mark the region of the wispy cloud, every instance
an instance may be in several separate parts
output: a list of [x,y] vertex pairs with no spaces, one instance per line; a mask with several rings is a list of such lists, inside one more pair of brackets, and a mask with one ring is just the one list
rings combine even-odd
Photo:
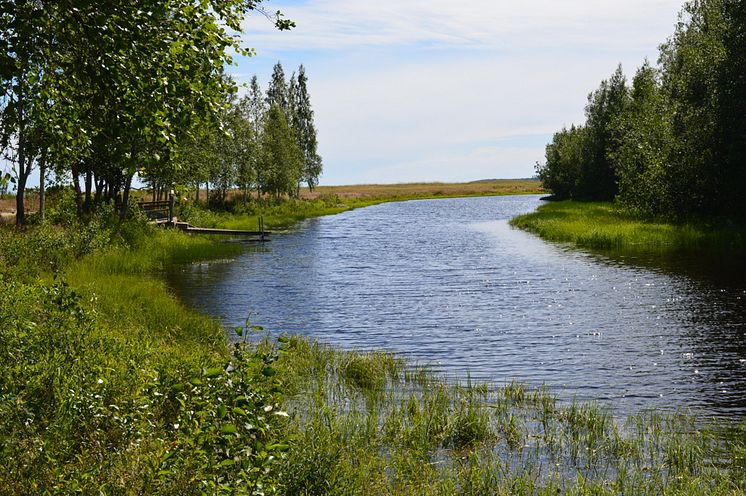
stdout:
[[[530,177],[535,162],[543,159],[544,145],[554,131],[582,119],[586,95],[621,62],[629,75],[647,58],[656,59],[658,45],[671,35],[682,0],[526,0],[522,1],[454,0],[317,0],[295,1],[269,1],[270,10],[280,9],[299,26],[291,32],[275,33],[268,23],[250,19],[246,25],[246,44],[256,47],[260,56],[239,66],[239,73],[257,72],[267,82],[272,63],[280,59],[288,71],[305,62],[319,133],[320,151],[326,163],[322,183],[395,182],[406,180],[469,180],[487,177]],[[520,145],[508,138],[517,136],[526,137]]]
[[675,0],[564,0],[529,0],[517,1],[471,0],[455,2],[448,0],[377,0],[312,0],[304,2],[272,2],[267,5],[272,9],[280,9],[299,26],[291,33],[276,33],[265,23],[247,22],[246,27],[250,40],[260,46],[268,42],[276,48],[321,49],[343,50],[350,47],[428,44],[438,47],[450,47],[496,49],[530,49],[538,47],[575,46],[592,46],[596,48],[638,48],[660,43],[661,22],[665,24],[666,32],[672,31],[673,23],[672,13],[678,10],[682,2]]

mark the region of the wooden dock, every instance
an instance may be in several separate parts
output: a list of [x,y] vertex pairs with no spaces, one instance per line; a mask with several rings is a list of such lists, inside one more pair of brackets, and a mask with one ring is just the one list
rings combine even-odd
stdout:
[[174,219],[174,222],[170,223],[172,226],[189,233],[215,235],[249,236],[254,236],[259,237],[258,241],[269,241],[268,236],[272,233],[263,229],[263,222],[260,221],[260,231],[240,230],[223,229],[215,228],[205,228],[192,226],[185,222],[180,222]]
[[188,233],[212,235],[240,236],[255,237],[254,241],[266,242],[271,232],[264,229],[264,222],[262,217],[258,218],[259,230],[255,231],[247,230],[237,230],[213,228],[205,228],[193,226],[186,222],[179,221],[174,214],[174,200],[172,196],[168,201],[138,202],[138,205],[146,214],[150,219],[152,223],[166,227],[177,228]]

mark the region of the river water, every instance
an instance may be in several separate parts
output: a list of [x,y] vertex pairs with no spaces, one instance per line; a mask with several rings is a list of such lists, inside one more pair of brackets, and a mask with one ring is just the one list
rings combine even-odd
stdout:
[[301,334],[323,342],[357,350],[384,349],[457,379],[471,378],[502,384],[515,379],[532,386],[546,384],[562,399],[598,400],[623,415],[646,408],[689,408],[700,414],[746,418],[746,284],[742,260],[707,260],[679,257],[664,260],[617,258],[587,253],[558,244],[550,244],[507,225],[511,217],[534,210],[540,203],[539,195],[430,200],[390,203],[305,221],[293,231],[274,235],[270,243],[251,247],[237,259],[175,267],[168,277],[177,294],[196,308],[222,319],[229,328],[244,325],[247,318],[275,335],[284,332]]

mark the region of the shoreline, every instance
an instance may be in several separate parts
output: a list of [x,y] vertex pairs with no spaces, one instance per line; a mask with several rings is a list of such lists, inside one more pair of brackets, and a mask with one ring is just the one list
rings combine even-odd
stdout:
[[611,202],[592,202],[561,201],[544,203],[534,212],[516,217],[510,221],[511,226],[533,233],[546,241],[571,243],[577,248],[609,253],[634,254],[666,254],[687,253],[736,254],[746,252],[746,225],[691,224],[679,224],[642,220],[626,213]]

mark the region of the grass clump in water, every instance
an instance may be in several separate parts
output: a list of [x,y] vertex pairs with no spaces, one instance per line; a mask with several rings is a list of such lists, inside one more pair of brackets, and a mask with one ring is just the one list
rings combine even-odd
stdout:
[[[338,350],[292,337],[277,365],[279,374],[287,379],[286,409],[292,414],[287,434],[292,441],[281,479],[286,494],[598,494],[609,495],[666,494],[743,494],[746,490],[743,453],[746,448],[746,426],[716,421],[698,421],[686,414],[643,412],[624,421],[597,404],[577,402],[561,403],[543,387],[533,391],[516,382],[497,388],[482,384],[455,384],[424,369],[413,367],[393,358]],[[360,381],[347,375],[352,363],[355,377],[377,377]],[[371,366],[365,374],[356,367]]]

